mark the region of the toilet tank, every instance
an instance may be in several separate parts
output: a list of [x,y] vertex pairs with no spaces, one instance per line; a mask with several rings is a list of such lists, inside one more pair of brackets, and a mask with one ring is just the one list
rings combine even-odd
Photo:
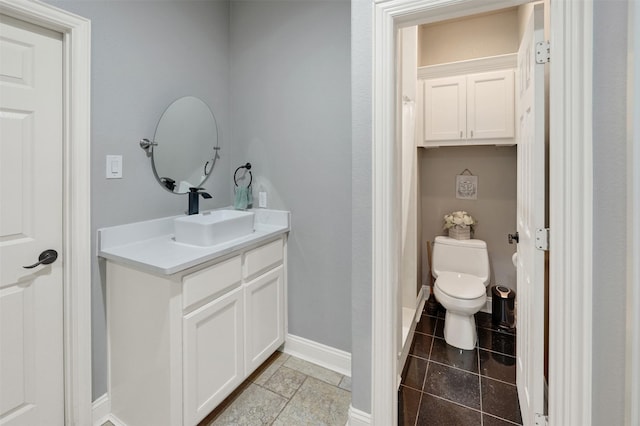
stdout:
[[433,250],[432,267],[432,272],[435,278],[443,271],[464,273],[479,277],[487,286],[489,279],[489,262],[486,242],[478,239],[460,240],[442,236],[435,237]]

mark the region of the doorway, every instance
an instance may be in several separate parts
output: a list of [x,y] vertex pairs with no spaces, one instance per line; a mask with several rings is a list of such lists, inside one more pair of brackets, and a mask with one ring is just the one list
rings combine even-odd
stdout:
[[[543,5],[527,5],[417,26],[419,61],[417,90],[405,82],[403,66],[402,98],[416,99],[421,112],[416,142],[404,141],[405,120],[402,124],[403,135],[402,152],[418,149],[419,177],[407,179],[403,163],[402,189],[418,187],[419,228],[424,231],[418,247],[425,247],[442,233],[444,215],[459,210],[467,211],[479,222],[472,237],[486,242],[490,261],[487,304],[481,309],[486,312],[491,309],[489,286],[498,285],[512,289],[519,295],[517,360],[518,386],[525,423],[532,423],[534,414],[543,415],[545,411],[543,395],[544,301],[544,253],[533,245],[534,229],[545,228],[545,106],[544,82],[545,64],[536,62],[534,43],[544,39]],[[433,286],[425,255],[417,260],[425,269],[423,283]],[[461,180],[473,181],[471,192],[461,193],[455,183]],[[402,29],[401,40],[403,52],[405,36],[416,32],[414,27]],[[517,231],[522,238],[508,241],[507,236]],[[403,219],[408,216],[404,211],[410,207],[403,200]],[[482,394],[483,400],[492,398],[488,391]],[[515,359],[507,359],[507,363],[515,367]],[[518,275],[514,255],[517,249]],[[485,338],[479,344],[489,347]],[[402,263],[406,266],[404,249]]]
[[[591,188],[591,159],[587,154],[591,139],[588,117],[591,111],[590,88],[591,33],[590,20],[592,12],[590,3],[551,1],[551,33],[554,39],[554,48],[550,54],[553,65],[551,80],[551,115],[558,118],[551,121],[551,145],[550,173],[551,178],[550,215],[552,249],[550,275],[550,320],[555,326],[550,332],[550,382],[549,421],[553,424],[590,424],[590,369],[591,279],[588,268],[591,251],[591,215],[578,214],[581,220],[569,221],[572,213],[591,211],[591,201],[588,195]],[[374,4],[373,85],[374,89],[373,134],[373,331],[372,422],[392,425],[397,417],[394,366],[397,354],[392,343],[396,341],[397,288],[387,283],[398,283],[399,245],[393,231],[400,228],[399,217],[390,206],[398,206],[397,194],[400,190],[397,151],[393,146],[397,135],[395,123],[396,112],[395,72],[389,65],[395,58],[395,35],[398,28],[421,22],[432,22],[519,5],[527,2],[498,1],[489,3],[471,0],[463,2],[442,2],[395,0]],[[572,286],[582,288],[579,298],[572,294]],[[564,282],[565,288],[553,288],[553,282]],[[561,314],[568,309],[574,314],[569,317]],[[563,81],[572,81],[572,85],[565,85]]]

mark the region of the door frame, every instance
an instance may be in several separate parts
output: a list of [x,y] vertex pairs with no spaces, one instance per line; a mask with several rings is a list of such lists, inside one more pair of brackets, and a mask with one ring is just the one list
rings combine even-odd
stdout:
[[[591,125],[592,103],[592,1],[550,0],[552,46],[550,74],[550,242],[550,320],[555,325],[550,330],[549,367],[550,371],[549,424],[591,424],[592,270],[592,138]],[[396,130],[396,31],[400,27],[470,15],[528,3],[524,0],[373,0],[373,113],[372,182],[372,363],[371,424],[395,424],[397,417],[397,380],[395,343],[397,334],[396,325],[400,255],[397,233],[399,219],[396,210],[400,176],[398,168],[398,149],[395,143]]]
[[63,297],[64,309],[63,328],[65,425],[92,425],[91,350],[91,253],[90,198],[90,21],[86,19],[38,1],[28,0],[0,0],[0,13],[61,33],[63,48],[63,254]]

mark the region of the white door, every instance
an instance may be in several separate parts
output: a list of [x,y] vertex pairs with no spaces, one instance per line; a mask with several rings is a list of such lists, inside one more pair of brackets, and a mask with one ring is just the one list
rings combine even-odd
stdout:
[[22,267],[36,263],[44,250],[52,249],[61,255],[62,239],[62,35],[0,14],[0,425],[64,425],[63,340],[63,306],[62,265],[60,259],[48,265],[40,265],[30,269]]
[[517,386],[524,425],[535,425],[535,415],[544,413],[544,373],[543,369],[544,343],[544,252],[536,248],[536,229],[545,227],[545,156],[544,123],[544,64],[536,64],[535,51],[535,43],[543,40],[543,12],[542,5],[537,5],[533,10],[528,22],[518,54],[517,97],[518,179],[517,230],[519,234],[517,276],[517,295],[518,299],[517,324]]

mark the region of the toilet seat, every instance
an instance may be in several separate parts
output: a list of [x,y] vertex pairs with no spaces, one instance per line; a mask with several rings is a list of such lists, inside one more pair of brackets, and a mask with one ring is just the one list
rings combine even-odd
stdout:
[[436,279],[435,286],[439,288],[442,292],[451,297],[466,300],[476,299],[486,294],[486,288],[482,280],[475,276],[467,274],[455,272],[441,272]]

